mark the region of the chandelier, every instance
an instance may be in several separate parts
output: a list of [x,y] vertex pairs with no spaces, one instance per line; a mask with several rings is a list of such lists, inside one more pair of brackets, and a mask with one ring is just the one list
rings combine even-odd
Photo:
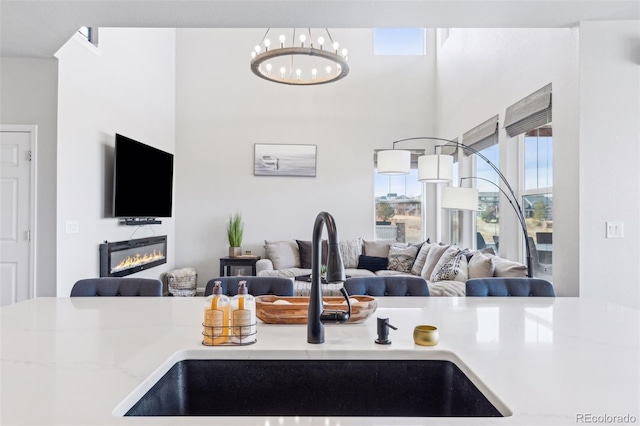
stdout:
[[311,28],[298,32],[297,38],[295,28],[289,44],[287,38],[283,33],[278,36],[279,47],[271,48],[271,41],[268,37],[270,29],[267,30],[259,45],[256,45],[252,54],[251,69],[254,74],[266,80],[278,83],[292,85],[314,85],[327,83],[339,80],[345,77],[349,72],[347,61],[347,48],[340,49],[339,43],[333,40],[328,29],[314,31],[313,37]]

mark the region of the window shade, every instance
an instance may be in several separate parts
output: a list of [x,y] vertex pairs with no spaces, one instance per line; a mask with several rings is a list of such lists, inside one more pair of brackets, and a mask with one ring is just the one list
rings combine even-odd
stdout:
[[[470,147],[476,151],[480,151],[498,143],[498,122],[499,116],[495,114],[495,116],[463,134],[463,144]],[[465,151],[465,155],[470,155],[471,151]]]
[[[454,163],[458,162],[458,147],[456,146],[446,146],[446,143],[441,149],[440,153],[444,155],[449,155],[453,156],[453,161]],[[458,142],[458,138],[454,139],[453,138],[453,142]]]
[[506,109],[505,122],[504,126],[507,133],[511,138],[544,125],[552,121],[552,84],[550,83],[530,95],[510,106]]

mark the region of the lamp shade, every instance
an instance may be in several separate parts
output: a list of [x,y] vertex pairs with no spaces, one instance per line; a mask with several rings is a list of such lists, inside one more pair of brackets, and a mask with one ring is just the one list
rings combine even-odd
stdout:
[[435,183],[444,182],[449,182],[452,180],[453,168],[453,157],[449,155],[433,154],[435,155],[423,155],[418,158],[418,181]]
[[378,174],[389,175],[405,175],[410,173],[411,163],[411,155],[410,151],[404,150],[382,150],[377,152],[377,168]]
[[446,187],[442,189],[441,208],[460,210],[478,210],[478,190],[475,188],[453,187]]

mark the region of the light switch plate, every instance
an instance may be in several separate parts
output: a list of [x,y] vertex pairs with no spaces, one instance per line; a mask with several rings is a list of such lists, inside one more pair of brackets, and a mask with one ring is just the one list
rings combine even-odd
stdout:
[[624,238],[624,223],[622,222],[606,222],[606,238]]
[[65,233],[68,234],[75,234],[79,233],[79,221],[67,220],[65,223]]

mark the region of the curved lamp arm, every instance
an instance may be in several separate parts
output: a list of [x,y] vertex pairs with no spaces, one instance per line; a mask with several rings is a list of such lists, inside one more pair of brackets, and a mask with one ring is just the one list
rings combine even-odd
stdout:
[[[517,208],[511,198],[501,187],[491,180],[480,177],[463,177],[459,179],[461,181],[465,179],[476,179],[485,181],[493,185],[505,196],[509,203],[516,213],[522,231],[524,236],[527,262],[528,277],[532,277],[533,275],[532,264],[533,266],[531,250],[529,243],[529,238],[528,231],[526,227],[526,222],[523,213],[518,204]],[[513,192],[510,193],[513,195]],[[517,199],[514,200],[517,202]]]

